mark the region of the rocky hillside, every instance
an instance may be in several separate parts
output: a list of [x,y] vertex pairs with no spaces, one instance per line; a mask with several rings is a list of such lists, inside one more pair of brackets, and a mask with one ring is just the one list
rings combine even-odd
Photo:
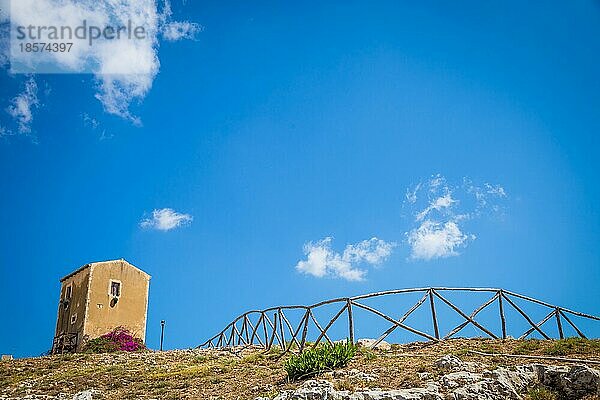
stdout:
[[[276,349],[267,353],[252,348],[229,351],[205,350],[184,350],[161,352],[66,355],[4,361],[0,363],[0,399],[275,399],[336,399],[343,400],[392,399],[524,399],[538,400],[559,399],[600,399],[600,341],[569,339],[560,341],[457,339],[439,343],[416,343],[401,345],[383,345],[374,351],[362,348],[346,368],[322,374],[315,379],[288,383],[283,365],[287,356],[281,357]],[[585,362],[549,359],[545,357],[589,360]]]

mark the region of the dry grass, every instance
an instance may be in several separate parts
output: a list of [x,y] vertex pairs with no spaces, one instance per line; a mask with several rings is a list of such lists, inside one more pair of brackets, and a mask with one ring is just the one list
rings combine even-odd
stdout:
[[[14,360],[0,363],[0,396],[22,396],[28,394],[56,395],[61,392],[71,395],[79,391],[92,388],[99,390],[101,399],[138,399],[149,398],[172,399],[251,399],[261,396],[273,396],[282,390],[294,388],[299,384],[287,382],[283,364],[287,357],[279,358],[277,350],[266,353],[248,348],[237,355],[228,351],[204,350],[189,350],[162,352],[66,355]],[[442,373],[433,366],[433,362],[444,354],[455,354],[465,361],[477,361],[490,367],[523,364],[531,362],[527,360],[477,356],[467,351],[474,350],[499,353],[540,355],[557,354],[565,356],[600,360],[600,341],[533,341],[470,339],[457,339],[439,343],[416,343],[392,346],[392,350],[383,352],[361,349],[345,369],[355,369],[377,376],[377,381],[366,382],[347,377],[331,378],[337,388],[356,389],[363,387],[401,388],[419,386],[424,384],[418,374],[425,372],[434,378]]]

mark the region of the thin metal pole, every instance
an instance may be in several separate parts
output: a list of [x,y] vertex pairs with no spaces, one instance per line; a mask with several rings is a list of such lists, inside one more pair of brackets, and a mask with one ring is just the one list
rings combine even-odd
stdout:
[[160,351],[163,351],[163,346],[164,334],[165,320],[161,320],[161,330],[160,347]]

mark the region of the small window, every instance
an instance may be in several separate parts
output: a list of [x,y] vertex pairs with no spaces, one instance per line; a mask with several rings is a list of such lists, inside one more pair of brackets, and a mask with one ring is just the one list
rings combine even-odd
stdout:
[[77,320],[77,314],[75,313],[76,314],[72,314],[71,317],[71,324],[75,324],[75,323]]
[[117,298],[120,297],[121,293],[121,282],[112,280],[110,282],[110,296],[114,298],[117,297]]
[[72,284],[70,284],[66,287],[65,294],[65,300],[70,300],[72,297]]

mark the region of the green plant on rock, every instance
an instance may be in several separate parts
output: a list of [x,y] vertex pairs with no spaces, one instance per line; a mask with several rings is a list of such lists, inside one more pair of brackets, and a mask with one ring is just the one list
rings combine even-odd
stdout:
[[305,351],[298,355],[293,355],[286,361],[284,366],[290,380],[297,380],[312,377],[320,373],[340,368],[345,367],[348,363],[355,355],[358,347],[349,341],[331,344],[323,344],[311,349]]
[[557,397],[558,398],[556,394],[543,387],[536,387],[538,388],[533,388],[528,391],[526,397],[524,397],[528,400],[557,400]]

